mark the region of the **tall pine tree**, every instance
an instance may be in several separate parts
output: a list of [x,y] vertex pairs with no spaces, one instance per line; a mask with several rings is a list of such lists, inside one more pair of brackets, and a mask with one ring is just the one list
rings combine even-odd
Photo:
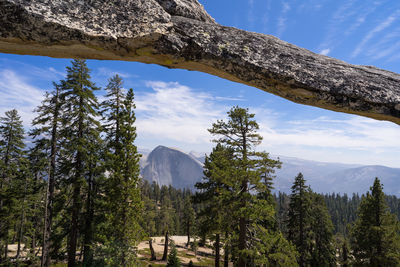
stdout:
[[71,267],[75,266],[78,237],[80,226],[80,218],[82,206],[82,189],[86,184],[86,175],[89,167],[90,147],[90,143],[93,139],[97,139],[99,124],[97,120],[98,113],[97,112],[98,104],[94,91],[98,89],[91,80],[90,72],[84,60],[72,60],[72,67],[67,67],[67,74],[66,79],[62,81],[60,97],[64,102],[62,110],[62,127],[60,134],[63,140],[62,145],[62,164],[61,168],[64,175],[68,180],[68,184],[72,187],[71,219],[68,240],[68,266]]
[[15,180],[18,176],[25,153],[24,135],[24,131],[21,118],[16,110],[5,111],[5,116],[0,118],[0,167],[1,172],[0,183],[0,246],[1,250],[0,255],[0,263],[7,261],[8,254],[9,234],[10,229],[12,228],[14,216],[14,210],[18,201],[18,197],[14,196],[16,192],[20,191],[20,188],[16,185]]
[[[248,109],[241,108],[236,106],[231,109],[228,113],[228,121],[218,120],[209,131],[212,135],[216,136],[215,142],[225,146],[232,151],[232,157],[228,164],[229,168],[230,176],[229,182],[225,183],[230,187],[231,193],[235,200],[232,204],[232,216],[239,221],[238,230],[237,246],[234,252],[237,256],[237,263],[239,267],[249,266],[253,265],[257,258],[261,259],[259,254],[256,248],[262,245],[267,245],[260,241],[259,235],[263,235],[265,227],[271,228],[275,219],[275,206],[268,197],[257,197],[260,196],[267,196],[270,189],[270,184],[265,175],[271,173],[273,169],[280,166],[280,162],[269,159],[268,153],[255,151],[255,147],[261,143],[262,137],[258,134],[259,126],[254,119],[254,114],[249,113]],[[271,231],[275,234],[278,232]]]
[[351,229],[351,248],[357,265],[362,265],[366,264],[370,266],[396,266],[400,265],[400,224],[397,218],[389,212],[382,189],[383,187],[378,178],[376,178],[370,192],[363,197],[358,211],[358,217]]
[[[60,89],[61,85],[54,83],[54,91],[50,93],[46,93],[45,97],[40,106],[36,109],[37,117],[33,120],[32,124],[35,128],[31,131],[30,135],[34,138],[35,145],[37,152],[41,154],[42,157],[46,155],[49,159],[48,168],[48,181],[45,204],[44,229],[43,237],[42,266],[48,267],[50,264],[50,258],[49,253],[51,233],[52,232],[53,210],[54,194],[55,188],[57,167],[56,164],[57,152],[59,143],[60,111],[62,104],[60,100]],[[41,172],[40,169],[43,168],[43,160],[39,160],[34,164],[37,169],[37,175]]]
[[333,246],[333,227],[331,219],[326,207],[323,197],[312,192],[311,188],[307,185],[303,176],[300,172],[296,177],[292,189],[292,193],[290,196],[287,224],[288,238],[296,247],[298,251],[298,262],[299,266],[335,266],[335,249]]
[[[215,235],[215,266],[219,266],[220,235],[230,231],[233,226],[232,220],[226,220],[233,212],[232,205],[233,197],[229,180],[231,179],[230,172],[230,161],[233,157],[233,151],[228,149],[220,144],[217,144],[209,156],[206,156],[204,166],[204,176],[202,181],[195,184],[195,187],[199,190],[196,192],[195,199],[196,203],[201,204],[201,208],[198,214],[200,218],[200,226],[202,230]],[[228,246],[227,239],[225,246]]]
[[311,205],[311,199],[310,188],[305,184],[305,180],[301,172],[296,177],[291,189],[290,201],[288,213],[288,219],[287,223],[288,233],[288,239],[293,242],[297,248],[299,252],[299,264],[301,267],[306,265],[306,259],[311,257],[306,253],[309,253],[311,245],[310,221]]
[[104,130],[106,134],[107,149],[106,156],[106,168],[108,172],[107,193],[108,206],[107,223],[108,233],[106,244],[109,257],[108,262],[116,266],[131,266],[134,264],[136,255],[135,247],[140,239],[141,233],[138,219],[141,213],[142,203],[140,198],[139,181],[139,160],[140,156],[134,143],[137,135],[135,124],[136,119],[135,114],[134,94],[132,89],[128,90],[126,96],[123,92],[122,85],[122,81],[117,75],[109,80],[107,100],[103,104],[103,116],[106,122],[106,126]]

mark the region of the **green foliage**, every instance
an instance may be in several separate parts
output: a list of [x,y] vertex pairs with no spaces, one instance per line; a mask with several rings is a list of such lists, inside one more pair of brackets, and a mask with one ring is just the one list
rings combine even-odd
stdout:
[[[144,207],[142,216],[140,219],[140,224],[147,236],[159,236],[164,235],[167,229],[172,235],[187,235],[187,228],[184,227],[187,219],[187,214],[190,214],[192,211],[197,209],[196,205],[192,203],[192,192],[187,189],[176,189],[171,186],[160,186],[153,182],[151,185],[147,180],[142,180],[140,183],[141,199],[142,197]],[[197,224],[194,220],[191,225],[191,234],[197,231]],[[188,206],[189,213],[185,210]],[[176,223],[180,221],[180,225]]]
[[260,237],[261,242],[257,243],[255,251],[257,255],[254,255],[255,261],[256,266],[260,266],[264,265],[269,266],[298,266],[297,261],[298,252],[297,252],[295,247],[284,237],[282,233],[278,233],[261,228],[261,232],[256,236]]
[[333,245],[333,225],[325,203],[324,198],[320,195],[314,193],[312,194],[311,215],[311,237],[313,241],[312,244],[311,258],[310,262],[311,266],[336,266],[336,256],[335,249]]
[[173,241],[171,241],[171,248],[168,256],[167,267],[180,267],[180,261],[177,255],[177,250],[175,245]]
[[52,235],[52,227],[54,215],[54,211],[53,207],[55,196],[55,189],[57,173],[57,153],[58,149],[57,145],[59,137],[59,128],[61,123],[60,118],[60,110],[63,103],[60,100],[60,84],[53,83],[55,90],[51,93],[46,93],[45,97],[40,106],[35,109],[37,115],[32,124],[35,128],[31,130],[30,135],[34,140],[34,146],[30,155],[30,160],[32,167],[32,174],[38,179],[47,175],[47,186],[46,195],[44,201],[44,221],[43,223],[44,229],[42,245],[42,255],[41,259],[44,266],[48,266],[50,262],[49,254],[50,244],[50,239]]
[[400,224],[396,217],[390,213],[384,197],[380,180],[376,178],[370,192],[363,196],[358,212],[358,218],[351,228],[351,248],[357,265],[361,265],[366,263],[372,266],[396,266],[400,264]]
[[[93,169],[98,162],[93,163],[93,144],[100,142],[100,124],[97,119],[98,113],[97,111],[98,107],[97,99],[93,92],[99,89],[91,82],[90,72],[84,60],[72,60],[72,66],[67,67],[67,72],[66,79],[60,82],[61,89],[60,94],[60,98],[63,103],[61,113],[61,120],[62,122],[60,132],[61,143],[60,156],[60,167],[61,173],[66,184],[72,188],[72,199],[70,207],[70,224],[68,242],[68,261],[69,265],[74,265],[80,227],[80,216],[83,205],[82,189],[88,186],[89,189],[86,195],[86,201],[92,201],[94,197],[91,191],[95,177],[93,177]],[[85,239],[92,239],[91,234],[91,223],[86,222],[83,235]],[[89,216],[86,220],[93,221],[93,216]],[[85,258],[87,258],[87,247],[86,249]],[[93,241],[85,240],[85,243]]]
[[[27,162],[25,158],[25,145],[23,141],[24,130],[21,119],[16,109],[5,112],[5,116],[0,118],[0,252],[0,263],[4,257],[5,262],[8,255],[4,255],[3,252],[9,243],[13,228],[13,225],[18,225],[18,217],[16,214],[21,214],[21,200],[25,198],[25,193],[22,188],[26,187],[28,177],[24,178],[27,171]],[[21,228],[23,222],[19,222]]]
[[334,266],[336,261],[335,256],[335,249],[333,246],[333,227],[330,216],[327,210],[323,197],[312,192],[310,188],[306,184],[303,176],[300,172],[296,177],[292,189],[292,193],[290,196],[290,201],[288,213],[287,227],[288,233],[288,238],[296,247],[299,253],[298,258],[298,262],[300,266]]

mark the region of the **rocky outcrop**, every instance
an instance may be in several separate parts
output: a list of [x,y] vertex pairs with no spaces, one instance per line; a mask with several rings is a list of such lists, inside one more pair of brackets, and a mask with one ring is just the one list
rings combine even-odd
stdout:
[[387,120],[400,124],[400,75],[368,66],[356,66],[328,57],[316,54],[280,40],[272,36],[249,32],[217,24],[196,0],[131,0],[117,1],[93,0],[0,0],[0,52],[70,58],[81,58],[135,61],[158,64],[171,68],[180,68],[205,72],[224,78],[256,87],[295,102],[337,111],[356,114],[382,120]]

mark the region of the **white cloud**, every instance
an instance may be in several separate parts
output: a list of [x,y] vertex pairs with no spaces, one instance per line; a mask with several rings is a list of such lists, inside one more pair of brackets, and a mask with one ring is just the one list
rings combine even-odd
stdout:
[[327,56],[331,51],[332,50],[328,48],[326,49],[321,50],[319,54]]
[[392,156],[400,153],[400,129],[397,125],[387,122],[376,121],[371,119],[348,115],[349,119],[343,119],[339,120],[325,117],[320,117],[315,119],[292,121],[271,127],[268,122],[260,121],[260,129],[265,141],[262,145],[264,149],[269,150],[274,153],[298,157],[315,160],[345,162],[368,164],[382,164],[396,167],[400,167],[396,157]]
[[44,91],[31,85],[22,77],[15,72],[7,69],[0,70],[0,113],[2,117],[5,111],[13,109],[17,109],[23,120],[25,127],[29,127],[32,120],[35,116],[33,111],[41,102],[43,98]]
[[381,122],[370,119],[352,116],[348,119],[342,120],[338,120],[322,117],[310,120],[291,121],[285,128],[279,129],[269,129],[268,127],[264,130],[267,136],[273,140],[276,144],[299,145],[319,147],[350,149],[362,150],[366,151],[376,149],[390,149],[394,147],[400,147],[400,129],[397,125],[387,122]]
[[225,117],[225,114],[229,107],[219,104],[216,100],[217,98],[207,93],[201,92],[196,92],[192,89],[188,87],[175,82],[168,83],[157,81],[147,82],[147,86],[154,91],[142,94],[138,94],[136,98],[138,119],[137,124],[138,131],[140,136],[148,138],[162,138],[176,141],[181,143],[204,144],[208,144],[211,138],[207,130],[211,127],[211,123],[221,118]]

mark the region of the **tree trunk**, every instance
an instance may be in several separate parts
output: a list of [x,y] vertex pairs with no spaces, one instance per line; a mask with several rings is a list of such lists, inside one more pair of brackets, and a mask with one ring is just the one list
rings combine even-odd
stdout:
[[79,185],[77,180],[80,178],[76,177],[74,182],[73,189],[73,197],[71,225],[68,248],[68,267],[75,267],[76,250],[77,244],[77,239],[79,223],[80,199],[80,185]]
[[168,235],[168,231],[166,231],[165,238],[164,251],[162,259],[162,261],[166,261],[167,260],[168,252],[168,243],[169,239]]
[[299,235],[300,241],[300,245],[301,243],[299,250],[300,255],[299,262],[299,266],[302,267],[304,266],[304,261],[305,263],[304,256],[305,251],[304,234],[304,216],[305,216],[303,208],[304,204],[303,203],[304,199],[303,194],[304,189],[302,187],[300,190],[300,197],[301,201],[300,206],[301,204],[301,210],[299,216],[299,221],[300,219],[299,225],[300,231]]
[[348,263],[347,265],[348,259],[348,250],[345,242],[344,242],[342,247],[343,253],[343,267],[348,267]]
[[[4,229],[4,233],[0,233],[0,234],[4,234],[5,241],[4,254],[4,258],[2,259],[1,255],[0,258],[0,263],[5,262],[7,261],[8,253],[8,236],[9,226],[8,221],[4,222],[0,220],[0,229]],[[8,168],[10,149],[10,144],[12,127],[11,127],[7,136],[7,145],[6,152],[4,158],[4,166]],[[1,188],[2,190],[8,181],[7,177],[6,168],[3,168],[2,177]],[[4,205],[3,198],[1,198],[0,201],[0,210],[2,210]],[[2,254],[0,251],[0,255]],[[10,210],[10,208],[7,209]]]
[[7,234],[5,241],[4,257],[4,261],[6,262],[8,257],[8,227],[4,230],[6,230],[6,234]]
[[[71,228],[68,247],[68,267],[75,267],[76,250],[77,244],[77,239],[79,223],[79,214],[81,206],[80,185],[83,174],[83,157],[82,152],[78,148],[76,157],[75,168],[75,174],[74,178],[72,182],[73,186],[73,200],[71,224]],[[83,123],[82,112],[81,110],[78,126],[78,144],[83,137]],[[80,109],[83,109],[83,99],[81,95],[80,100]]]
[[[238,246],[239,250],[239,256],[238,267],[245,267],[246,265],[246,259],[243,254],[242,252],[246,249],[246,240],[247,232],[246,234],[247,226],[247,219],[242,214],[239,220],[239,242]],[[248,181],[247,177],[244,177],[242,182],[241,189],[241,208],[245,208],[247,203],[246,204],[246,200],[243,196],[243,194],[246,194],[248,189],[248,184],[247,186]],[[242,158],[243,162],[247,162],[247,138],[246,133],[243,133],[242,140],[242,145],[243,149],[242,152]]]
[[151,255],[151,259],[149,260],[154,261],[156,260],[156,255],[152,244],[153,240],[151,239],[149,240],[149,244]]
[[23,226],[25,219],[25,205],[27,190],[27,185],[28,181],[26,180],[29,178],[25,177],[24,191],[24,195],[23,199],[21,215],[20,225],[18,231],[18,241],[16,259],[18,259],[19,258],[21,250],[21,243],[23,236]]
[[85,226],[84,241],[83,258],[84,266],[91,266],[93,257],[92,249],[91,244],[92,246],[93,232],[93,215],[94,217],[93,202],[92,196],[93,194],[93,177],[92,173],[90,173],[88,181],[88,189],[86,207],[86,215]]
[[187,242],[186,246],[189,247],[190,243],[190,224],[188,221],[187,226]]
[[220,234],[218,233],[216,234],[215,249],[215,267],[219,267],[220,259]]
[[224,255],[224,267],[228,267],[229,263],[229,247],[227,243],[228,238],[228,234],[226,231],[225,236],[225,240]]
[[51,142],[50,163],[49,176],[46,195],[46,200],[44,224],[43,243],[41,267],[50,267],[50,258],[49,253],[51,238],[52,227],[53,209],[54,194],[55,182],[56,160],[57,148],[58,130],[59,104],[59,89],[60,88],[56,87],[56,93],[54,107],[54,111],[52,125]]
[[[239,252],[239,256],[238,267],[245,267],[246,265],[246,259],[242,252],[246,249],[246,235],[247,221],[246,219],[243,215],[239,220],[239,246],[238,244]],[[242,193],[248,192],[247,191],[247,180],[242,181]],[[242,207],[246,207],[246,203],[245,200],[242,200]]]

